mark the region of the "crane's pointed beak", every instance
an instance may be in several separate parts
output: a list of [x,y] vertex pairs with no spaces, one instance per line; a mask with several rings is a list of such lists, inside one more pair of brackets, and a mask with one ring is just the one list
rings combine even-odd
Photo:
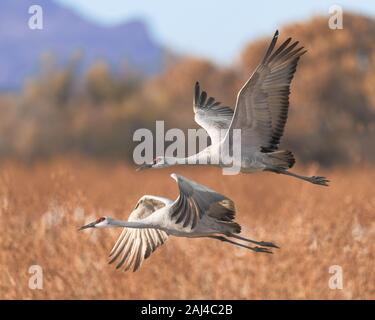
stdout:
[[79,231],[89,228],[94,228],[96,224],[96,220],[95,222],[90,223],[86,225],[80,227],[78,230]]
[[137,168],[136,171],[139,171],[150,168],[154,165],[152,164],[148,164],[146,163],[142,165]]

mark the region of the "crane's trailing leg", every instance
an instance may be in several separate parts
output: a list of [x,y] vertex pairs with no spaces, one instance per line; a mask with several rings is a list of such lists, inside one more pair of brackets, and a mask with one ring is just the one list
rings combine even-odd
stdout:
[[216,239],[221,241],[230,243],[241,247],[246,248],[255,252],[259,252],[272,254],[273,252],[267,248],[257,247],[259,246],[253,247],[247,246],[228,239],[223,236],[217,236],[211,235],[213,236],[208,236],[206,237]]
[[300,175],[286,170],[284,168],[274,167],[269,167],[264,170],[265,171],[270,171],[275,173],[282,174],[294,177],[311,183],[324,186],[328,186],[329,181],[330,182],[326,177],[320,176],[313,176],[309,177]]
[[252,240],[238,235],[236,234],[231,234],[233,233],[227,235],[227,236],[236,238],[237,239],[249,242],[255,244],[259,246],[268,247],[278,248],[279,250],[279,247],[271,242],[259,241]]

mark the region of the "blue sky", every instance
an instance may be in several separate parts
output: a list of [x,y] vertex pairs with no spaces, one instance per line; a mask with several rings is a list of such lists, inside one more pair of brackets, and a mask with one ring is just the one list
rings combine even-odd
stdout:
[[330,1],[324,0],[304,1],[290,0],[278,1],[212,0],[98,0],[54,0],[57,2],[71,8],[87,18],[106,25],[113,25],[137,18],[145,19],[154,37],[161,43],[166,45],[179,52],[197,55],[210,58],[220,63],[231,63],[241,49],[247,42],[260,36],[271,35],[275,29],[286,23],[303,20],[315,14],[323,14],[328,16],[329,7],[334,4],[341,5],[344,10],[351,10],[367,15],[375,16],[375,1],[369,0],[355,0]]

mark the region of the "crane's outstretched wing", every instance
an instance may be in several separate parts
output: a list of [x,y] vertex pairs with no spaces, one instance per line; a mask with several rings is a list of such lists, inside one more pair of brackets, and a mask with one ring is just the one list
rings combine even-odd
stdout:
[[206,91],[201,91],[200,88],[199,82],[196,82],[195,87],[193,103],[193,109],[195,114],[194,118],[197,124],[198,124],[206,130],[210,137],[213,145],[218,143],[224,138],[232,120],[233,114],[233,110],[227,106],[223,106],[212,97],[208,97]]
[[233,133],[232,129],[241,129],[241,133],[242,153],[247,152],[254,148],[269,152],[277,150],[286,122],[288,114],[290,86],[299,59],[306,51],[301,47],[297,47],[298,41],[291,43],[291,37],[286,40],[274,51],[279,34],[277,30],[262,61],[258,66],[250,78],[244,85],[238,93],[235,111],[232,122],[230,126],[229,135]]
[[117,260],[116,268],[123,268],[124,272],[132,268],[134,272],[139,269],[144,260],[148,258],[153,252],[167,240],[168,236],[164,231],[153,229],[138,229],[124,228],[109,256],[109,263],[112,263]]
[[[109,263],[112,263],[117,260],[116,269],[121,268],[125,271],[132,269],[134,271],[138,270],[142,263],[146,259],[160,246],[167,240],[168,236],[166,232],[155,229],[140,229],[124,228],[116,243],[110,253],[109,258]],[[128,221],[137,221],[145,218],[161,207],[165,206],[165,198],[150,196],[143,196],[138,202],[133,211],[129,217]]]
[[179,224],[183,227],[193,229],[199,221],[205,218],[211,218],[220,223],[225,223],[234,227],[235,230],[239,232],[240,226],[232,220],[235,218],[235,207],[232,200],[204,186],[173,173],[171,176],[178,184],[180,193],[179,196],[172,205],[170,213],[171,219],[174,223]]

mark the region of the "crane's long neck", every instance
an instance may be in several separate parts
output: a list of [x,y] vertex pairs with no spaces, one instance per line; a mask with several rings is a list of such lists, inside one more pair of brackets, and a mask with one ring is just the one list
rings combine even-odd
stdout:
[[167,165],[193,165],[206,164],[210,164],[210,153],[208,148],[207,148],[196,154],[186,157],[182,158],[174,157],[166,157],[164,158]]
[[125,221],[112,219],[109,224],[110,226],[117,227],[123,227],[140,229],[151,228],[157,228],[157,227],[151,224],[135,221]]

